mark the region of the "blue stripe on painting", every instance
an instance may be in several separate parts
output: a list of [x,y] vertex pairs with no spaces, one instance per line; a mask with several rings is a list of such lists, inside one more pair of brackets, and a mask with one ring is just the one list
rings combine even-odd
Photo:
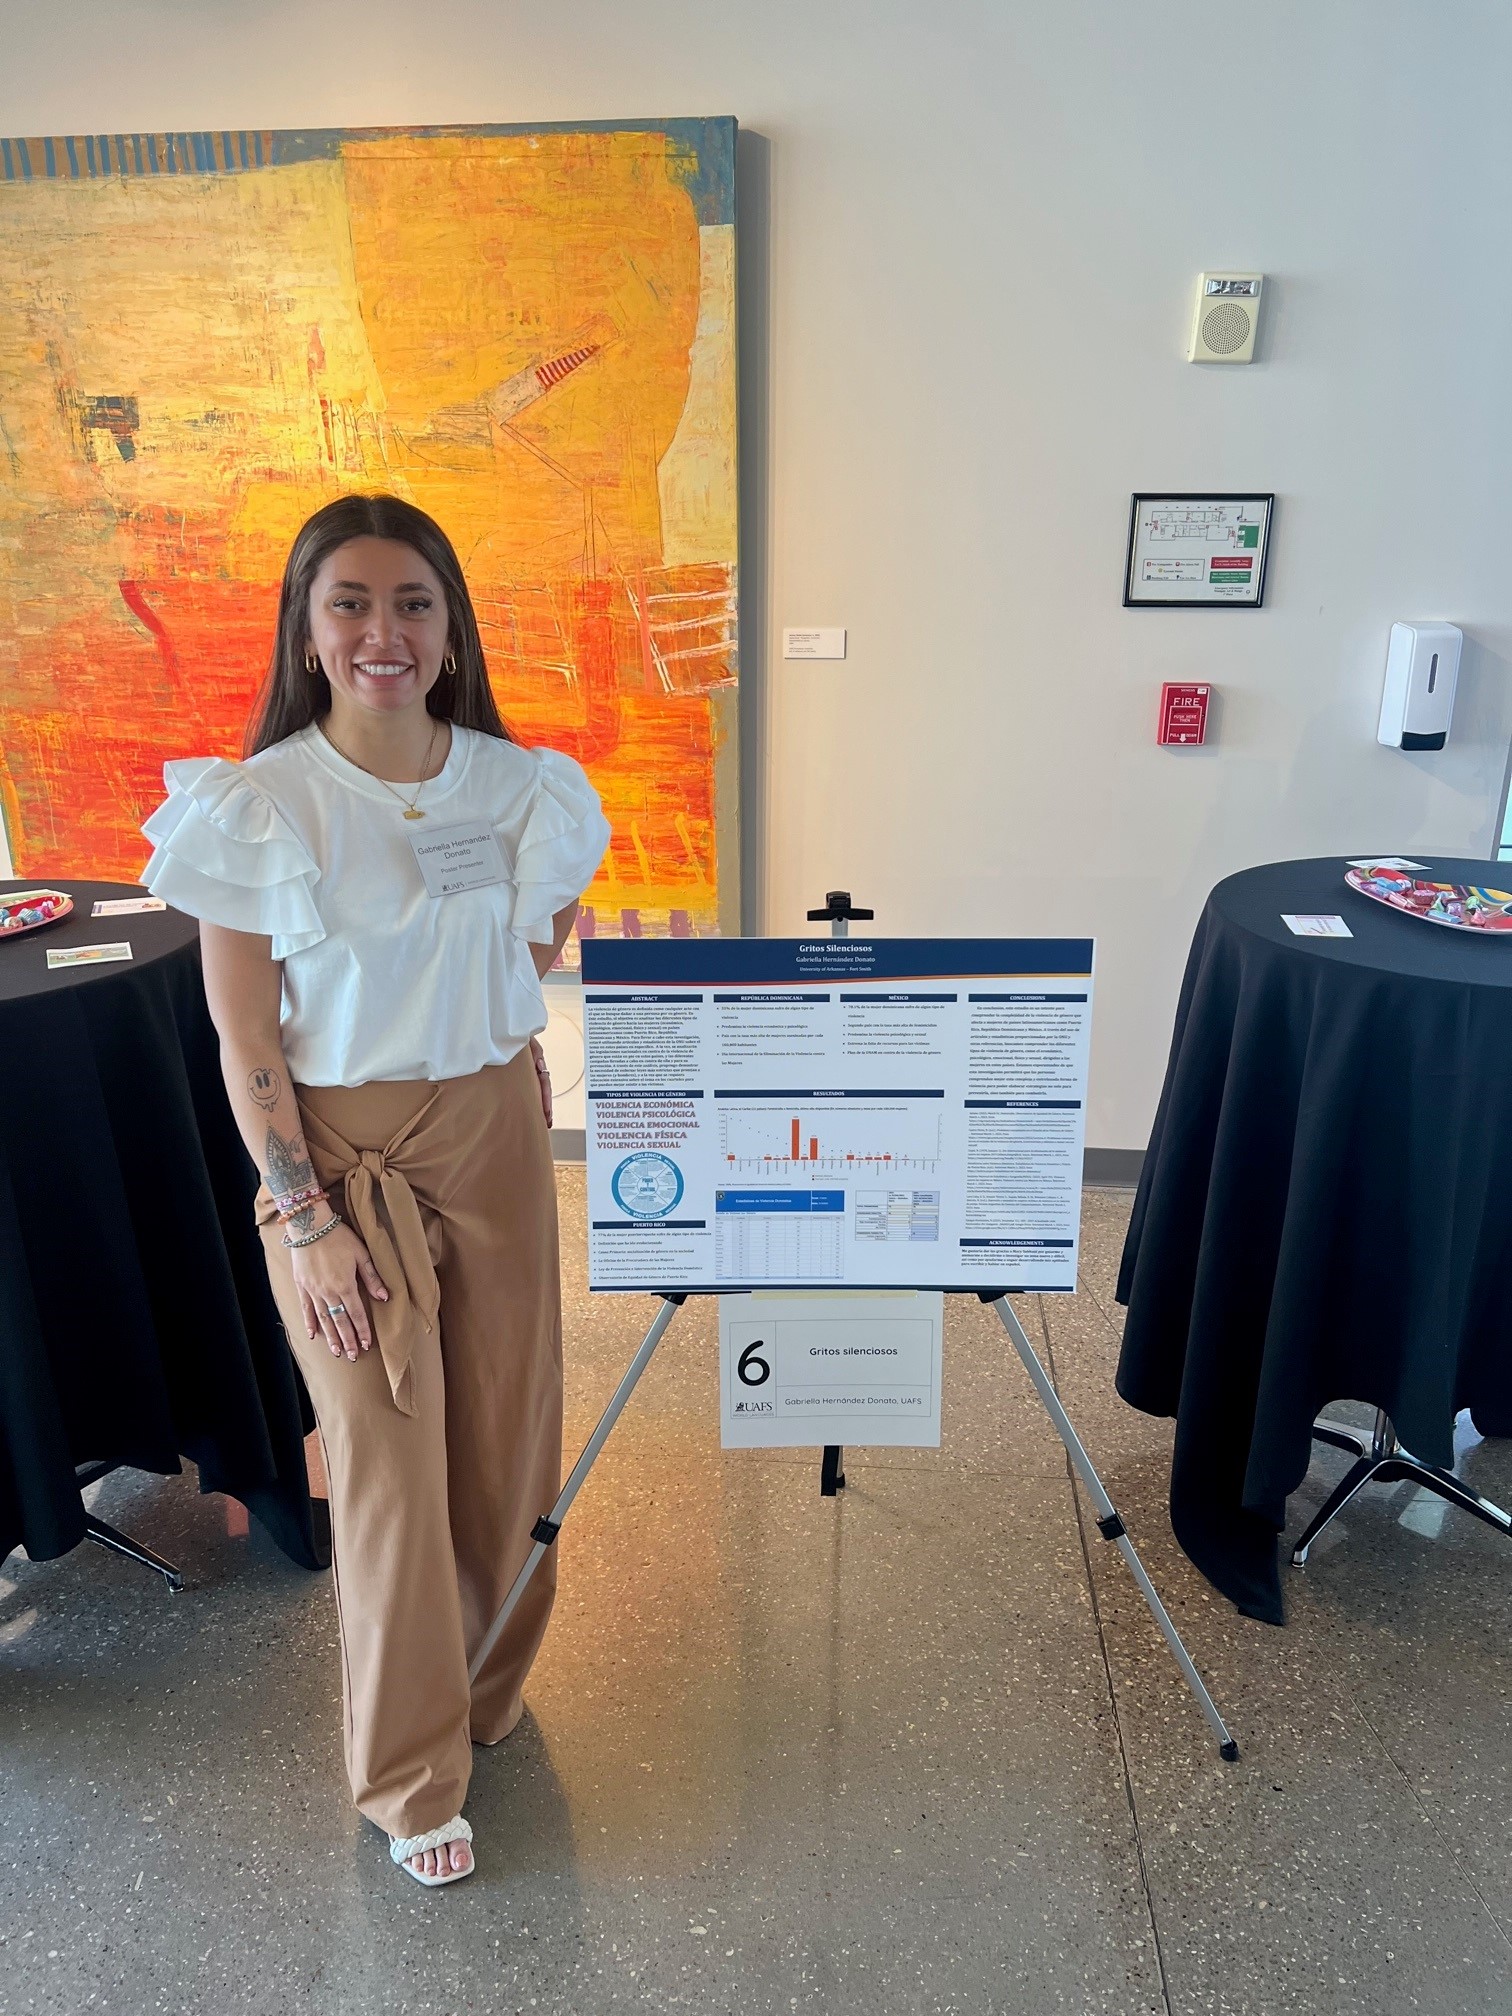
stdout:
[[733,217],[735,120],[718,117],[633,121],[599,121],[309,130],[83,136],[82,145],[73,137],[39,139],[40,157],[35,166],[27,145],[19,140],[0,141],[0,180],[30,180],[38,172],[50,177],[245,172],[280,164],[338,158],[345,145],[397,135],[418,138],[529,136],[533,134],[623,132],[666,136],[670,168],[688,191],[701,224],[729,222]]

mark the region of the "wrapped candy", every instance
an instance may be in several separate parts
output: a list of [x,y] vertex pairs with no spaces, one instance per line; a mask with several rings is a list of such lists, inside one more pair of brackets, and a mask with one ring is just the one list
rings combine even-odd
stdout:
[[64,892],[53,890],[30,890],[15,893],[7,897],[0,897],[0,936],[16,934],[56,920],[68,914],[73,908],[72,899]]

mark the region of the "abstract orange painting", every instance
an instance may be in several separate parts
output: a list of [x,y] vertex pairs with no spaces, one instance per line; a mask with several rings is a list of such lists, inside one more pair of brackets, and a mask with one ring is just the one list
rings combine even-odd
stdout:
[[394,491],[434,514],[456,543],[474,595],[500,709],[519,740],[559,747],[585,763],[614,827],[613,847],[585,900],[584,933],[697,935],[738,929],[734,121],[710,118],[630,125],[122,135],[0,141],[0,804],[15,874],[135,879],[148,852],[137,827],[160,797],[163,760],[193,753],[235,754],[269,656],[279,577],[293,532],[318,505],[347,489]]

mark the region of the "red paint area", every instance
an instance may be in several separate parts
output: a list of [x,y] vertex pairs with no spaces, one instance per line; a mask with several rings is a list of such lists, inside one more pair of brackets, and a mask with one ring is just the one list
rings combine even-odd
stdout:
[[[729,576],[713,567],[666,570],[633,585],[601,577],[534,589],[480,579],[471,584],[497,698],[512,731],[525,745],[549,744],[584,762],[616,831],[609,861],[595,884],[600,904],[632,905],[619,928],[638,928],[639,909],[678,909],[680,930],[711,929],[715,874],[713,779],[714,743],[709,687],[732,676],[727,619]],[[7,813],[17,873],[136,880],[148,852],[138,827],[163,796],[163,761],[202,753],[237,758],[272,648],[278,585],[173,575],[119,580],[115,606],[52,629],[45,659],[24,654],[0,704],[0,739],[10,766]]]

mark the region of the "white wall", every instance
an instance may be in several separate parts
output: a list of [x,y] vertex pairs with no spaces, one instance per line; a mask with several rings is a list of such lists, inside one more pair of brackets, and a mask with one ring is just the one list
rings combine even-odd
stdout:
[[[1184,950],[1206,889],[1220,874],[1262,859],[1366,849],[1489,854],[1512,728],[1512,425],[1512,261],[1507,260],[1512,12],[1501,0],[1282,0],[1241,8],[1172,0],[563,0],[0,0],[0,131],[30,133],[735,113],[753,136],[742,151],[752,927],[788,933],[829,884],[850,885],[888,932],[1089,930],[1099,938],[1101,1005],[1089,1139],[1102,1146],[1141,1145],[1154,1106]],[[1129,492],[1156,487],[1276,490],[1279,499],[1266,610],[1252,614],[1126,612],[1118,605]],[[1450,616],[1468,631],[1454,743],[1442,756],[1380,750],[1372,734],[1390,620]],[[1182,360],[1194,275],[1204,267],[1261,268],[1269,277],[1260,362],[1246,370],[1194,369]],[[1151,746],[1159,681],[1198,676],[1220,687],[1216,747],[1173,753]],[[847,624],[852,652],[845,666],[782,666],[770,646],[782,624]]]

